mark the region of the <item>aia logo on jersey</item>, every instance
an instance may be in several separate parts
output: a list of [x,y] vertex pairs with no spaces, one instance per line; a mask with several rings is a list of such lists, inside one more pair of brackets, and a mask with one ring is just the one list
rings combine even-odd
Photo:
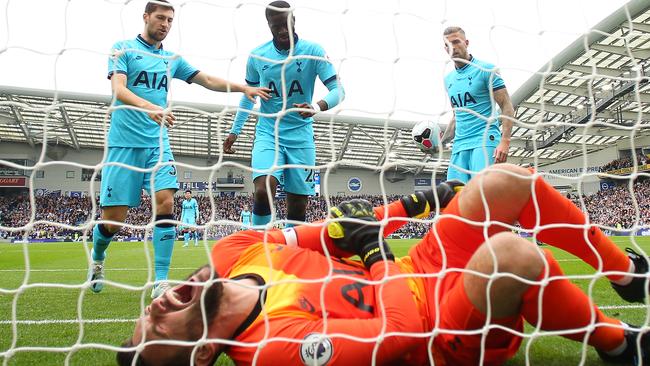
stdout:
[[476,100],[474,98],[469,92],[465,92],[463,96],[459,93],[455,96],[451,96],[450,99],[452,106],[456,108],[465,107],[469,105],[470,104],[476,104]]
[[[296,80],[292,80],[288,89],[288,97],[290,97],[294,94],[297,94],[304,95],[304,93],[301,84]],[[281,97],[281,91],[282,89],[277,87],[274,81],[270,81],[268,87],[268,88],[272,90],[268,93],[271,94],[275,94],[276,97]]]
[[164,89],[167,93],[168,89],[168,81],[166,73],[163,73],[162,76],[155,72],[149,73],[145,71],[141,71],[136,78],[132,86],[136,87],[142,85],[149,89],[158,89],[156,90]]
[[304,338],[300,348],[300,353],[301,359],[304,365],[315,366],[324,366],[330,361],[333,354],[333,346],[330,338],[325,335],[318,333],[311,333]]

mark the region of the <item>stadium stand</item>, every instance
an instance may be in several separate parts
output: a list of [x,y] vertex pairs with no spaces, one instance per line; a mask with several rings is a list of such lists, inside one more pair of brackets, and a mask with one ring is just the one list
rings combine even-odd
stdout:
[[[629,229],[635,225],[639,226],[650,224],[650,180],[640,180],[633,184],[634,195],[639,207],[639,221],[636,220],[636,214],[628,185],[622,184],[608,190],[603,190],[593,194],[581,196],[592,222],[614,228]],[[35,197],[36,208],[35,221],[48,221],[75,226],[82,225],[89,219],[92,211],[91,201],[87,198],[59,197]],[[31,214],[30,204],[28,196],[20,195],[11,197],[0,197],[0,206],[5,208],[0,214],[0,219],[3,226],[17,228],[25,225],[29,222]],[[252,204],[252,195],[242,195],[231,197],[215,197],[214,221],[226,220],[238,221],[241,207]],[[68,241],[81,238],[82,232],[39,223],[28,234],[29,239],[62,239]],[[130,209],[126,224],[144,226],[151,221],[151,199],[145,195],[141,206]],[[311,222],[324,218],[327,211],[327,201],[322,197],[311,197],[307,220]],[[423,236],[427,228],[425,224],[410,223],[393,235],[400,238],[417,238]],[[220,225],[210,225],[207,236],[210,239],[217,239],[240,229],[238,225]],[[212,210],[209,198],[198,196],[197,200],[200,208],[200,225],[210,221]],[[330,196],[330,205],[336,205],[345,199],[360,198],[369,200],[376,206],[383,202],[382,196],[372,195],[346,196]],[[145,234],[145,229],[126,227],[119,232],[119,239],[142,240]],[[277,203],[278,220],[284,220],[286,216],[285,200],[279,199]],[[16,232],[0,231],[0,238],[23,237],[25,232]],[[572,199],[579,208],[582,204],[579,196],[571,195]],[[390,195],[386,197],[389,202],[398,199],[398,196]],[[176,204],[180,205],[182,197],[178,195]]]
[[[614,171],[620,169],[629,168],[633,167],[633,160],[629,157],[621,157],[623,158],[616,159],[600,167],[600,172],[607,172]],[[647,164],[649,159],[647,155],[641,153],[637,153],[637,166],[643,166]]]

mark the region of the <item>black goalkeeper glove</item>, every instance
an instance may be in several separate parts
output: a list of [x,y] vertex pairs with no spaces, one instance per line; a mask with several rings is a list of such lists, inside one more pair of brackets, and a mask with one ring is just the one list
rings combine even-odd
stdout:
[[[394,256],[388,246],[380,235],[380,226],[372,223],[377,222],[372,205],[368,201],[360,199],[354,199],[349,201],[344,201],[337,206],[330,209],[330,214],[332,218],[338,219],[345,218],[361,220],[366,222],[337,221],[333,221],[328,224],[328,233],[337,247],[347,252],[358,254],[364,264],[369,269],[376,262],[386,259],[394,262]],[[382,254],[382,247],[385,257]]]
[[[445,208],[457,193],[465,186],[463,182],[456,180],[452,180],[441,183],[437,186],[435,190],[431,189],[416,192],[413,194],[401,197],[401,201],[409,217],[421,219],[428,217],[431,212],[436,210],[438,203],[440,209]],[[438,198],[437,202],[435,196],[439,197]]]

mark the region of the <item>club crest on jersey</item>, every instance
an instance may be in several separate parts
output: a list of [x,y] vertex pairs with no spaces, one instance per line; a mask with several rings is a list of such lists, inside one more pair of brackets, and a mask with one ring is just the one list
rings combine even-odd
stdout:
[[333,345],[330,338],[320,333],[309,333],[304,339],[300,347],[300,353],[301,359],[304,365],[315,366],[324,366],[331,360],[333,353]]

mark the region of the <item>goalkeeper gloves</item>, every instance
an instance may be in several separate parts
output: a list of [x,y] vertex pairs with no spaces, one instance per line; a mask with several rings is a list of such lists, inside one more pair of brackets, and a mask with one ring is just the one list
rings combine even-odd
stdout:
[[[411,217],[420,219],[428,217],[430,213],[438,207],[441,209],[445,208],[457,193],[464,187],[464,183],[457,180],[451,180],[442,183],[437,186],[435,190],[431,189],[416,192],[410,195],[404,196],[400,199],[408,216]],[[436,202],[436,196],[438,197]]]
[[385,259],[394,261],[394,256],[381,235],[380,225],[372,224],[377,222],[372,205],[368,201],[360,199],[354,199],[349,201],[344,201],[337,206],[330,209],[330,214],[332,218],[339,219],[344,218],[361,220],[364,222],[338,221],[333,221],[329,223],[327,227],[329,236],[333,239],[334,244],[339,248],[347,252],[358,254],[364,264],[369,269],[374,263]]

